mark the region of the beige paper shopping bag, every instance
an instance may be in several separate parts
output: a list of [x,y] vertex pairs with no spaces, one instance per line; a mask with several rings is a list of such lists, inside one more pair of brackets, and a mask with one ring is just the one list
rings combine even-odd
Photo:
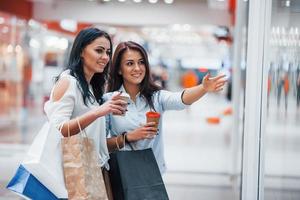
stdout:
[[63,168],[66,187],[68,192],[68,200],[108,200],[102,173],[100,163],[99,156],[95,149],[93,140],[87,137],[86,133],[81,129],[78,119],[77,121],[78,125],[80,129],[80,133],[72,136],[70,136],[69,127],[68,128],[68,136],[62,139],[63,164]]

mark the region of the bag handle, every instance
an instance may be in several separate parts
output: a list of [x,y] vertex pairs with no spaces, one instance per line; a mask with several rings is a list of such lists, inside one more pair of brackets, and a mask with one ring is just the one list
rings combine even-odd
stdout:
[[87,136],[87,135],[85,131],[86,130],[82,130],[78,117],[76,117],[76,121],[80,130],[80,134],[81,132],[86,138]]
[[70,129],[69,122],[67,126],[68,128],[68,137],[70,137]]
[[[76,116],[76,121],[80,131],[79,133],[82,133],[86,138],[87,136],[87,135],[85,131],[86,130],[82,130],[81,126],[77,117]],[[68,137],[72,136],[70,134],[70,127],[69,123],[64,122],[64,124],[63,122],[59,129],[60,133],[62,129],[65,124],[67,124],[68,136]]]
[[131,143],[131,142],[126,143],[128,144],[132,151],[133,149],[133,151],[136,150]]
[[[59,131],[62,135],[62,130],[63,126],[67,123],[65,122],[61,123],[61,124],[59,128]],[[67,126],[68,130],[68,137],[70,137],[70,131],[69,122],[68,124],[68,128]]]
[[[84,137],[85,144],[88,150],[89,146],[88,143],[87,145],[88,139],[87,135],[85,131],[86,130],[82,130],[78,117],[76,117],[76,121],[80,130],[79,134],[83,134],[84,136]],[[88,153],[87,155],[87,158],[90,159],[91,159],[91,157]]]

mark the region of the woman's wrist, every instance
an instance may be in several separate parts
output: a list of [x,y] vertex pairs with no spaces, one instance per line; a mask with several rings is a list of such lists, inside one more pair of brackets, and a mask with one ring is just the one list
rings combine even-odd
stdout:
[[121,135],[123,136],[124,144],[129,143],[127,136],[127,132],[123,132]]
[[204,91],[206,93],[209,91],[205,88],[203,83],[199,85],[200,89],[201,92],[201,90]]
[[97,109],[93,109],[92,112],[93,118],[97,119],[98,118],[99,118],[101,114],[101,110]]
[[132,137],[133,135],[128,133],[127,131],[125,134],[125,139],[126,143],[128,143],[133,142]]
[[106,115],[110,113],[106,112],[104,111],[106,110],[102,110],[104,109],[100,107],[102,106],[98,107],[99,108],[95,109],[93,113],[96,119],[98,118]]

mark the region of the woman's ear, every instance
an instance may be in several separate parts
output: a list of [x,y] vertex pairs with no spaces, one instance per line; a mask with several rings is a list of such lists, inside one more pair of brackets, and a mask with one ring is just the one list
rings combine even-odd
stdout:
[[84,51],[83,50],[80,54],[80,58],[83,62],[84,57],[83,53],[84,55]]

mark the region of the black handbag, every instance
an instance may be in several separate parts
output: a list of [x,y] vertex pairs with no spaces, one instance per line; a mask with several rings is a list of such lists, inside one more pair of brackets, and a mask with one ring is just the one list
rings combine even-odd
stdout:
[[110,170],[109,172],[113,195],[114,200],[169,200],[168,195],[159,170],[156,160],[153,153],[152,149],[146,149],[142,150],[122,151],[117,151],[110,154],[110,161],[109,159]]

